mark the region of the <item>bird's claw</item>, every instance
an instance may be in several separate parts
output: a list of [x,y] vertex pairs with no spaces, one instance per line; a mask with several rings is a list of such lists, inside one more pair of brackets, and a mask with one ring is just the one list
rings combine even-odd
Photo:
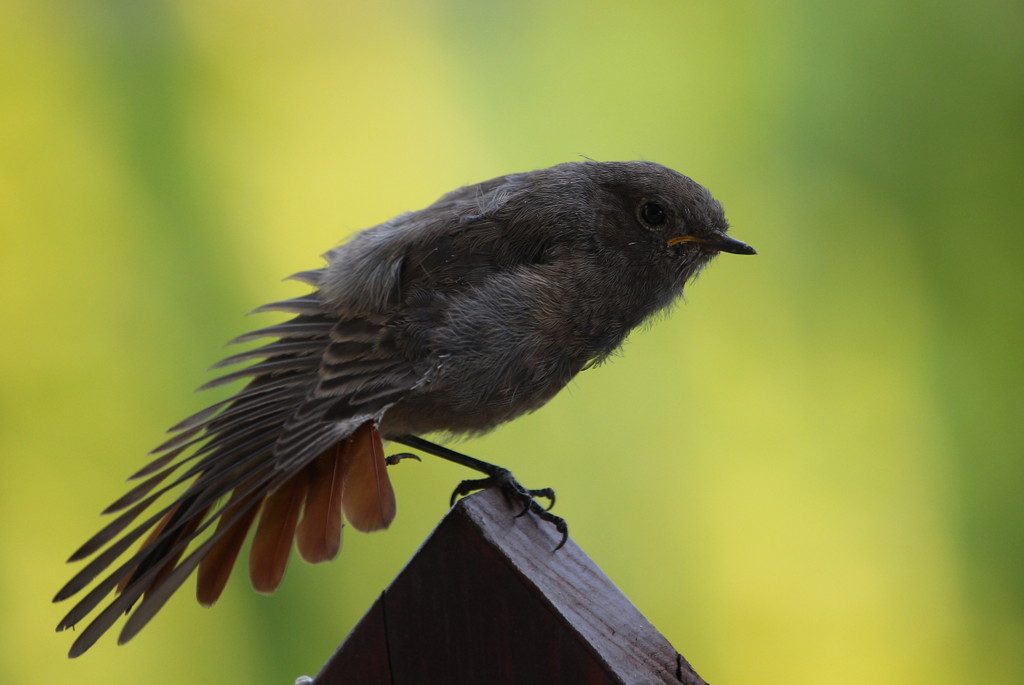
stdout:
[[419,456],[411,453],[400,453],[385,457],[385,464],[389,466],[397,464],[405,459],[413,459],[417,461],[422,461]]
[[[523,508],[514,518],[520,518],[531,511],[540,519],[552,524],[563,536],[554,550],[558,550],[566,543],[568,536],[567,522],[560,517],[550,513],[550,509],[555,505],[555,494],[552,488],[528,489],[519,483],[508,469],[498,468],[494,474],[481,479],[463,480],[454,490],[449,501],[452,506],[458,498],[489,487],[498,487],[510,505],[514,506],[517,502],[522,504]],[[547,507],[543,507],[536,501],[537,496],[550,500]]]

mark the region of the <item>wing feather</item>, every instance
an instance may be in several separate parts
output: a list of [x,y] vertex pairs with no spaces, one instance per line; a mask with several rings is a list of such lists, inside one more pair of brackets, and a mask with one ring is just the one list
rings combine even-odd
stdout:
[[[386,528],[395,516],[395,497],[387,472],[381,439],[375,423],[388,408],[422,381],[430,365],[402,353],[384,318],[374,315],[339,317],[325,310],[317,293],[263,306],[256,311],[283,311],[295,314],[291,320],[256,330],[235,339],[239,343],[273,336],[278,340],[226,358],[216,368],[252,361],[250,365],[204,384],[205,389],[240,380],[248,380],[235,394],[181,421],[171,429],[172,436],[151,452],[154,458],[131,478],[142,479],[105,510],[118,515],[76,551],[71,561],[93,558],[58,592],[55,601],[64,600],[92,586],[67,613],[57,629],[72,628],[100,608],[72,646],[72,657],[87,650],[123,613],[129,615],[119,641],[127,640],[141,629],[197,567],[197,599],[206,606],[216,601],[223,591],[250,530],[255,526],[249,570],[255,588],[270,593],[282,581],[293,539],[304,559],[315,562],[334,558],[340,550],[343,514],[359,531]],[[297,274],[298,281],[312,282],[319,278],[319,271]]]

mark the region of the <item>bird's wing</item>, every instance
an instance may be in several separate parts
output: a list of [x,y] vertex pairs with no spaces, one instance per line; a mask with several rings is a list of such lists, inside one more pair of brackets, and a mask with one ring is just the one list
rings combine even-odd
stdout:
[[[433,368],[428,334],[443,322],[446,301],[506,270],[528,267],[551,258],[550,230],[528,236],[536,222],[519,222],[508,200],[516,194],[514,177],[504,177],[449,193],[433,206],[357,234],[351,241],[327,254],[329,266],[293,277],[319,289],[312,294],[261,307],[258,311],[283,311],[295,315],[291,320],[243,335],[236,342],[273,337],[273,342],[226,359],[217,366],[260,360],[208,383],[208,388],[248,379],[241,391],[172,427],[173,436],[154,451],[156,458],[133,477],[142,481],[105,510],[117,516],[72,555],[72,562],[93,557],[55,596],[57,602],[92,586],[58,625],[59,631],[76,625],[100,606],[113,591],[118,593],[77,637],[70,655],[81,654],[124,613],[131,613],[119,639],[124,642],[138,632],[194,570],[199,569],[197,599],[208,606],[219,597],[251,527],[256,526],[249,562],[251,581],[259,591],[272,592],[281,580],[294,537],[303,557],[313,562],[333,558],[340,544],[342,512],[357,530],[385,528],[394,516],[395,506],[376,423],[390,406],[430,378]],[[395,322],[380,314],[401,303],[402,320]]]
[[[313,294],[261,307],[258,311],[283,311],[296,315],[288,321],[243,335],[233,343],[275,337],[273,342],[225,359],[216,367],[261,360],[205,384],[204,389],[248,378],[243,389],[172,427],[173,436],[153,451],[156,458],[132,477],[142,481],[103,512],[118,515],[72,555],[71,562],[97,555],[60,590],[54,601],[66,599],[99,580],[58,625],[58,631],[74,626],[95,610],[113,591],[118,593],[77,637],[70,655],[81,654],[124,613],[131,613],[119,639],[122,643],[139,631],[191,573],[199,567],[198,600],[208,606],[219,597],[251,526],[256,525],[250,557],[250,575],[255,589],[272,593],[281,580],[294,538],[304,559],[315,562],[334,558],[340,546],[342,511],[357,530],[385,528],[395,515],[395,505],[376,422],[388,407],[422,380],[428,367],[404,359],[380,316],[347,316],[340,320]],[[317,285],[320,270],[296,275],[296,279]],[[143,543],[123,561],[122,556],[141,538]]]

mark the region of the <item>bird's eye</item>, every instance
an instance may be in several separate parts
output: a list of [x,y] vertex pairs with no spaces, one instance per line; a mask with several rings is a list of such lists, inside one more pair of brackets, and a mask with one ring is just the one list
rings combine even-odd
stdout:
[[658,203],[646,202],[640,208],[639,215],[644,224],[650,227],[654,227],[662,225],[666,219],[666,215],[664,210]]

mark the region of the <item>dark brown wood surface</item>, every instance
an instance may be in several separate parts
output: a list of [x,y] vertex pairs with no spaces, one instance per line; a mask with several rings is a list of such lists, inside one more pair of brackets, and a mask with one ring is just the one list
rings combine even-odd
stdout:
[[462,500],[449,513],[314,679],[318,685],[360,684],[427,685],[567,683],[628,684],[667,683],[704,684],[687,663],[571,539],[559,551],[553,551],[561,536],[550,525],[526,516],[517,518],[500,493],[490,489]]

